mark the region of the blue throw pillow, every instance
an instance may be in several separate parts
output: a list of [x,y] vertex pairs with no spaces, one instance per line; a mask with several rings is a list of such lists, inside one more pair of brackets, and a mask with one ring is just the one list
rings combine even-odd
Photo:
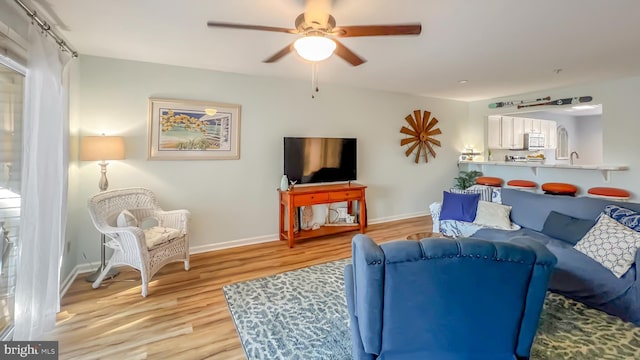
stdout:
[[626,208],[615,205],[607,205],[604,210],[604,213],[620,223],[636,231],[640,232],[640,213]]
[[477,208],[480,196],[480,194],[454,194],[445,191],[443,194],[443,201],[440,216],[440,220],[455,220],[467,222],[473,222],[476,216]]
[[542,233],[551,237],[559,239],[574,245],[583,238],[586,233],[595,225],[596,221],[589,219],[580,219],[554,211],[551,211],[547,217],[543,226]]

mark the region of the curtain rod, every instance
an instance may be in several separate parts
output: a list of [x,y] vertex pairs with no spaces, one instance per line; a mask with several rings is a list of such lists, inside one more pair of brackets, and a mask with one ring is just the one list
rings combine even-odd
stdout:
[[38,17],[36,11],[30,9],[20,0],[14,0],[15,3],[19,5],[36,24],[44,31],[53,38],[55,42],[59,45],[62,51],[69,52],[73,59],[78,57],[78,53],[74,50],[58,35],[52,30],[50,25],[45,21]]

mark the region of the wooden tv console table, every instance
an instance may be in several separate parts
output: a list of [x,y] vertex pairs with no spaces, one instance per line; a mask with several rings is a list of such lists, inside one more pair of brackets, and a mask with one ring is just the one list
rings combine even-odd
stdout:
[[[279,191],[279,236],[280,240],[288,240],[289,247],[292,248],[296,240],[318,237],[332,234],[357,230],[361,233],[365,233],[366,216],[366,207],[365,192],[366,186],[354,183],[340,184],[309,186],[299,186],[287,191]],[[322,226],[318,229],[314,230],[304,230],[300,229],[297,234],[294,231],[294,217],[296,214],[295,208],[302,206],[339,202],[344,202],[348,202],[348,213],[351,214],[353,209],[353,201],[358,201],[359,209],[359,215],[358,222],[352,225],[330,226]],[[287,227],[285,230],[285,216],[288,216],[287,221]]]

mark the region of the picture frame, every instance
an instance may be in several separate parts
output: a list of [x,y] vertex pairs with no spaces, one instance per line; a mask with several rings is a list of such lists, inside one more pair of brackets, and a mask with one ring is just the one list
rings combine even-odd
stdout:
[[148,160],[227,160],[240,158],[240,105],[214,102],[171,99],[149,98],[149,110],[148,119],[149,123]]

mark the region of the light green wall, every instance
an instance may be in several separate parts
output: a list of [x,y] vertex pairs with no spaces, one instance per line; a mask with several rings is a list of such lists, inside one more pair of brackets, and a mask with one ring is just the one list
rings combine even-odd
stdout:
[[[368,214],[371,221],[399,218],[425,213],[430,202],[440,199],[442,189],[448,188],[457,172],[456,161],[463,144],[461,136],[464,130],[460,124],[468,117],[468,103],[320,84],[320,94],[311,100],[308,82],[275,79],[87,56],[79,58],[79,79],[72,95],[72,136],[77,143],[78,136],[104,133],[125,136],[127,160],[112,162],[108,168],[110,188],[138,186],[148,187],[157,193],[164,209],[187,208],[192,212],[192,248],[254,237],[277,239],[278,221],[277,189],[282,172],[282,137],[290,136],[358,137],[358,180],[367,185]],[[193,161],[147,161],[147,114],[149,97],[188,99],[241,104],[241,160]],[[76,252],[76,258],[65,259],[65,272],[76,264],[86,262],[82,254],[94,262],[99,256],[98,238],[86,210],[86,199],[97,190],[99,169],[95,162],[78,162],[76,152],[71,159],[72,178],[70,192],[69,240]],[[430,110],[440,121],[442,148],[437,148],[437,159],[417,165],[405,155],[399,143],[404,137],[399,131],[405,123],[404,117],[416,109]]]

